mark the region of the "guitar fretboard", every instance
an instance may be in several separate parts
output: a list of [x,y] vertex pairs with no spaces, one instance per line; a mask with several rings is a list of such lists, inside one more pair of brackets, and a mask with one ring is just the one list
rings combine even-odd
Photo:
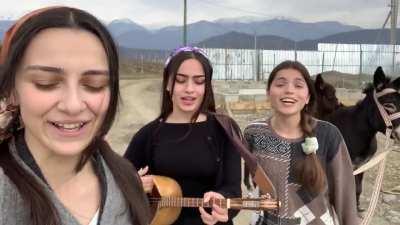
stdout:
[[150,202],[153,203],[158,203],[158,207],[201,207],[208,208],[212,207],[213,203],[221,207],[222,208],[227,208],[227,200],[225,199],[213,199],[208,202],[204,202],[202,198],[195,198],[169,197],[165,197],[161,198],[150,198]]

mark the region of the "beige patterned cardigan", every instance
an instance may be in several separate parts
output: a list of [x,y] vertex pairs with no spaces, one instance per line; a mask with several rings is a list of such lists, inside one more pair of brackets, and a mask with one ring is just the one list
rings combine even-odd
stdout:
[[304,142],[304,138],[294,139],[285,139],[274,132],[269,125],[269,120],[265,120],[252,123],[245,129],[244,134],[249,147],[276,187],[281,204],[280,210],[276,212],[264,212],[264,224],[273,225],[271,224],[288,225],[296,224],[307,225],[356,225],[361,223],[356,211],[355,188],[354,178],[352,174],[352,167],[350,158],[342,136],[337,128],[328,122],[316,120],[314,131],[318,140],[319,146],[317,154],[325,171],[327,183],[324,192],[317,195],[311,193],[304,189],[296,180],[294,176],[294,168],[296,161],[301,160],[305,157],[300,144]]

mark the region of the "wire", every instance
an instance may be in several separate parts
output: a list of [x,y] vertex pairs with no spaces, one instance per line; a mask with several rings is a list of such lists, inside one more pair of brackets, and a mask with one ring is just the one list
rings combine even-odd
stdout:
[[228,6],[218,3],[214,1],[204,0],[197,0],[197,2],[201,2],[207,4],[207,5],[216,6],[222,8],[228,9],[236,11],[244,12],[250,14],[261,16],[268,17],[272,16],[271,15],[265,14],[261,12],[254,11],[242,9],[229,6]]

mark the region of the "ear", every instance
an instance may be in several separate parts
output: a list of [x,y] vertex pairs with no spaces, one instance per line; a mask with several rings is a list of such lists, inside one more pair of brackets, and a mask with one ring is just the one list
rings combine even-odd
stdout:
[[392,82],[393,87],[397,90],[399,90],[400,88],[400,77],[397,78],[393,81]]
[[15,106],[19,105],[18,96],[17,92],[15,90],[13,91],[12,92],[7,100],[7,104],[10,104]]
[[387,81],[387,79],[385,75],[381,66],[379,66],[376,70],[374,74],[373,81],[374,86],[377,90],[381,90],[386,83]]
[[325,83],[323,79],[321,74],[319,74],[316,76],[315,83],[314,85],[316,90],[319,91],[324,89]]

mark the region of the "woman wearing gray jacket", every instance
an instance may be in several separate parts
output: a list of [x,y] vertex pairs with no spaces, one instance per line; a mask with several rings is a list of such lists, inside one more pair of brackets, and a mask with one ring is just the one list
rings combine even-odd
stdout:
[[146,225],[149,220],[149,207],[141,183],[135,170],[130,163],[114,153],[103,138],[110,128],[116,114],[119,94],[118,81],[118,56],[114,42],[105,27],[93,16],[81,10],[67,7],[52,7],[37,10],[21,18],[7,33],[3,41],[0,58],[1,69],[0,84],[0,224],[37,225],[92,225],[107,224],[120,225],[133,224]]

